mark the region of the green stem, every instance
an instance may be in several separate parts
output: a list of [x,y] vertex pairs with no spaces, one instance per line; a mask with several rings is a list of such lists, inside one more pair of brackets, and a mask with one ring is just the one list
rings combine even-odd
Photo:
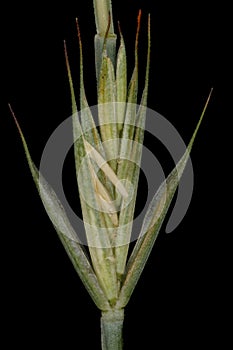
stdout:
[[[114,32],[113,20],[112,15],[112,7],[111,0],[93,0],[95,16],[96,27],[97,33],[95,37],[95,57],[96,71],[97,85],[99,81],[99,77],[102,61],[102,56],[104,47],[104,43],[105,45],[106,51],[108,56],[112,62],[115,68],[116,52],[116,43],[117,37]],[[105,38],[107,30],[108,30],[107,37]]]
[[112,18],[112,7],[111,0],[94,0],[93,2],[94,6],[95,18],[97,33],[98,34],[103,37],[105,36],[107,27],[108,27],[109,17],[109,13],[111,17],[111,21],[109,31],[109,35],[114,34],[114,30]]
[[102,311],[101,324],[101,336],[102,350],[122,350],[123,348],[123,339],[122,335],[124,316],[124,311],[125,310],[121,309],[120,310],[116,310]]
[[95,57],[96,73],[97,83],[99,83],[99,77],[101,68],[104,45],[105,42],[107,56],[111,59],[113,66],[115,69],[116,61],[116,45],[117,37],[115,34],[111,34],[113,35],[107,37],[106,39],[98,34],[97,35],[96,33],[94,42],[95,44]]

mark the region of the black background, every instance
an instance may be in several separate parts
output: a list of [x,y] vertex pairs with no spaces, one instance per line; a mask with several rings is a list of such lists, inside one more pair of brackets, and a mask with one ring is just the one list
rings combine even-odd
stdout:
[[[224,244],[220,228],[222,218],[220,214],[221,193],[216,192],[216,183],[221,182],[222,174],[215,167],[219,160],[219,121],[221,110],[223,64],[219,57],[223,55],[224,43],[223,28],[219,26],[223,12],[212,3],[198,4],[194,2],[186,4],[150,1],[121,0],[113,2],[114,20],[120,20],[127,47],[130,74],[133,68],[133,55],[137,13],[140,7],[143,11],[139,61],[141,65],[140,87],[143,83],[147,13],[151,12],[152,28],[152,50],[149,107],[160,113],[172,122],[187,143],[190,139],[210,88],[214,88],[213,95],[193,150],[192,157],[195,175],[195,184],[192,202],[186,216],[175,232],[168,235],[164,233],[164,225],[146,267],[126,310],[124,334],[125,349],[160,349],[182,347],[186,349],[214,344],[219,340],[224,307],[225,280],[223,271],[226,263],[223,256]],[[36,346],[54,348],[64,343],[66,348],[100,349],[99,312],[86,292],[67,257],[45,212],[36,191],[27,166],[20,140],[8,109],[3,119],[2,145],[4,208],[2,236],[3,242],[1,246],[3,293],[3,319],[9,349],[14,343],[19,347],[34,349]],[[4,29],[4,57],[6,61],[2,66],[2,76],[6,74],[7,80],[4,84],[5,101],[11,103],[22,127],[34,160],[38,165],[44,145],[53,131],[70,113],[70,98],[63,51],[63,39],[67,41],[73,73],[78,87],[79,65],[78,46],[75,27],[75,17],[79,18],[83,42],[86,89],[90,105],[96,103],[93,38],[95,29],[92,0],[83,2],[62,2],[51,8],[40,2],[31,4],[9,5],[3,10],[6,18]],[[145,142],[156,155],[167,172],[172,169],[173,164],[167,151],[157,142],[147,137]],[[75,205],[76,195],[75,181],[70,157],[67,161],[64,183],[71,202]],[[145,197],[142,189],[139,193],[140,202],[139,211]],[[142,178],[141,189],[145,185]]]

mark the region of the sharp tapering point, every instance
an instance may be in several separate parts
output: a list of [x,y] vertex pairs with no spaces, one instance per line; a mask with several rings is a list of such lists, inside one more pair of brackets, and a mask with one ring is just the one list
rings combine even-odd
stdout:
[[203,109],[203,113],[201,114],[204,114],[207,108],[211,98],[213,91],[213,86],[210,90],[210,91],[205,104]]
[[137,53],[138,46],[139,32],[140,32],[141,20],[142,12],[140,8],[137,19],[137,29],[136,36],[135,49]]
[[67,49],[66,40],[64,40],[63,43],[64,47],[64,51],[66,60],[68,60],[68,56]]
[[12,107],[10,103],[8,103],[8,106],[11,114],[13,118],[17,128],[20,134],[21,135],[22,135],[22,131],[19,124],[14,112]]
[[137,32],[139,32],[141,23],[142,10],[140,8],[137,19],[137,23],[138,27],[137,28]]
[[64,42],[64,50],[66,65],[68,73],[69,76],[70,74],[70,68],[68,55],[66,41],[64,40],[63,44]]
[[78,36],[79,42],[81,46],[82,41],[81,40],[81,33],[80,29],[79,22],[78,18],[76,18],[76,25]]
[[118,21],[118,29],[121,36],[122,36],[122,32],[121,28],[120,21]]

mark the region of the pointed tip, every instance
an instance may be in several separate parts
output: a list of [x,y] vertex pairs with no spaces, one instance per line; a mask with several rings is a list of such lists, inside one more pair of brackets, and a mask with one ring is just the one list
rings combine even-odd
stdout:
[[139,9],[138,17],[138,21],[139,25],[140,25],[142,13],[142,11],[143,10]]
[[120,21],[118,21],[118,30],[120,38],[120,44],[123,44],[124,46],[124,38],[121,26]]
[[17,128],[22,138],[22,136],[23,136],[21,128],[16,117],[13,109],[10,103],[8,103],[8,106],[11,114],[13,118]]
[[10,103],[8,101],[8,106],[10,110],[11,114],[13,111],[13,110]]
[[64,50],[65,58],[66,66],[68,74],[69,80],[71,77],[71,73],[68,54],[66,42],[64,39]]
[[118,29],[120,36],[122,36],[122,32],[121,28],[120,21],[116,22],[118,23]]
[[82,45],[81,34],[79,23],[79,21],[77,17],[76,18],[76,24],[77,32],[78,36],[79,44]]
[[142,10],[140,9],[138,14],[137,21],[137,38],[138,38],[141,25]]
[[214,88],[215,87],[211,87],[210,92],[208,97],[208,101],[209,101],[212,95]]
[[15,115],[15,114],[12,107],[10,103],[8,103],[8,107],[13,118],[15,122],[17,121]]
[[68,54],[67,49],[66,40],[63,40],[64,51],[66,62],[67,64],[68,62]]
[[138,43],[139,35],[141,24],[141,20],[142,12],[140,8],[137,19],[137,27],[136,36],[135,47],[135,51],[137,57]]
[[152,27],[151,26],[151,15],[149,12],[148,17],[148,28]]
[[210,91],[205,104],[203,110],[202,114],[203,116],[207,108],[211,98],[213,91],[213,87],[211,87]]
[[64,41],[64,47],[65,59],[69,82],[71,94],[72,106],[73,112],[74,114],[77,110],[76,102],[75,99],[75,95],[74,90],[72,77],[70,65],[68,55],[66,43],[65,39]]
[[188,151],[191,152],[192,147],[198,131],[199,129],[205,114],[211,98],[213,91],[213,86],[210,90],[209,94],[207,98],[203,109],[202,108],[202,112],[199,120],[195,129],[192,137],[189,143],[188,147]]

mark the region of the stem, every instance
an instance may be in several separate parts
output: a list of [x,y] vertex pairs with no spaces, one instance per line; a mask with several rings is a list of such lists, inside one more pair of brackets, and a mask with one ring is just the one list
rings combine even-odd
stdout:
[[108,26],[109,18],[109,13],[111,17],[111,21],[109,31],[109,35],[114,34],[114,31],[112,17],[112,7],[111,0],[95,0],[93,1],[94,5],[95,19],[97,32],[100,36],[104,37],[106,33],[106,30]]
[[[114,32],[113,20],[112,15],[112,7],[111,0],[94,0],[93,2],[94,6],[95,18],[97,34],[95,36],[95,58],[96,70],[97,86],[99,81],[99,77],[102,61],[102,56],[105,43],[106,52],[108,56],[112,62],[115,68],[116,54],[116,42],[117,38]],[[107,37],[105,36],[107,32]],[[107,31],[108,29],[108,34]]]
[[95,47],[95,57],[96,73],[97,83],[99,83],[99,77],[101,68],[103,51],[104,47],[105,42],[107,55],[111,60],[114,68],[115,68],[116,62],[116,45],[117,37],[114,33],[112,36],[108,36],[106,39],[98,34],[96,34],[95,37],[94,41]]
[[123,339],[122,335],[124,316],[124,309],[119,309],[121,310],[116,310],[102,311],[101,324],[101,336],[102,350],[122,350],[123,348]]

